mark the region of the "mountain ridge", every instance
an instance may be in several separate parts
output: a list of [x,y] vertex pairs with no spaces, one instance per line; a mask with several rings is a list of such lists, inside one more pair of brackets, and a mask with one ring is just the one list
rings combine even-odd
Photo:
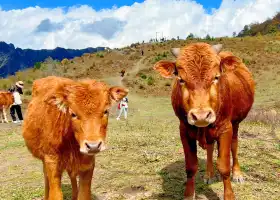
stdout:
[[85,53],[93,53],[105,50],[105,47],[98,47],[94,48],[90,47],[83,49],[66,49],[61,47],[57,47],[54,49],[48,50],[50,49],[43,49],[39,50],[27,49],[15,48],[14,44],[10,43],[11,44],[5,43],[7,42],[0,41],[0,77],[5,77],[9,75],[14,75],[17,71],[25,69],[34,66],[35,63],[44,61],[46,58],[50,57],[56,60],[61,60],[65,58],[70,59],[81,56]]

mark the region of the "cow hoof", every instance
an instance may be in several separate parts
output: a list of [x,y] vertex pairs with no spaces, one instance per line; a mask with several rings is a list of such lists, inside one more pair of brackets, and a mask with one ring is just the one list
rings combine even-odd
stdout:
[[184,196],[184,200],[195,200],[195,193],[193,196],[185,197]]
[[244,183],[245,181],[242,175],[233,175],[233,182],[240,183]]
[[211,184],[215,182],[215,178],[204,178],[204,183],[207,184]]

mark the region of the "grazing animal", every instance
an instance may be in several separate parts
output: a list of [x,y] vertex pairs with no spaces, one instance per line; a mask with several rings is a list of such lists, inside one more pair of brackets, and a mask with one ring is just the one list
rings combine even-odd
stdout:
[[[23,138],[28,149],[34,157],[42,160],[45,180],[45,199],[50,200],[63,200],[63,195],[61,189],[61,179],[63,171],[67,171],[71,180],[72,190],[72,199],[87,200],[91,200],[91,183],[95,162],[95,154],[105,149],[105,142],[108,119],[108,110],[113,102],[118,102],[128,94],[128,90],[121,87],[109,87],[103,83],[92,80],[87,80],[75,81],[70,79],[51,76],[34,81],[32,91],[32,99],[29,104],[23,126]],[[76,181],[79,175],[79,187]]]
[[233,179],[242,182],[243,180],[237,156],[238,136],[238,131],[239,123],[246,117],[252,106],[254,99],[255,84],[251,74],[247,68],[238,57],[229,52],[221,52],[222,45],[211,45],[204,43],[195,43],[182,48],[173,48],[171,51],[176,58],[176,62],[166,61],[158,61],[153,68],[166,78],[172,78],[174,74],[176,78],[173,87],[171,96],[173,109],[180,122],[180,135],[184,150],[187,178],[185,193],[185,199],[193,199],[195,196],[195,175],[198,169],[197,148],[196,140],[198,140],[200,146],[207,149],[207,157],[206,182],[209,182],[214,177],[213,162],[212,158],[214,147],[214,141],[218,141],[218,152],[217,167],[223,180],[224,186],[224,200],[234,200],[234,195],[230,180],[230,151],[232,152],[233,162]]
[[1,122],[4,123],[4,122],[8,123],[6,111],[14,102],[14,98],[12,93],[10,92],[0,92],[0,112]]

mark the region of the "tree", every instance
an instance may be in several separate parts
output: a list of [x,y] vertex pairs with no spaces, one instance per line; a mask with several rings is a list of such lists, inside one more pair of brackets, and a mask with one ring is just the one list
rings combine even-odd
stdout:
[[179,36],[177,36],[177,40],[179,40]]
[[233,37],[236,37],[236,32],[233,32]]
[[211,37],[208,33],[205,38],[207,40],[211,40]]
[[268,33],[270,34],[278,32],[277,31],[277,27],[276,26],[271,24],[271,25],[268,26]]
[[41,62],[36,62],[34,66],[35,71],[36,70],[39,70],[41,67]]
[[187,39],[194,39],[194,34],[190,33],[187,37]]

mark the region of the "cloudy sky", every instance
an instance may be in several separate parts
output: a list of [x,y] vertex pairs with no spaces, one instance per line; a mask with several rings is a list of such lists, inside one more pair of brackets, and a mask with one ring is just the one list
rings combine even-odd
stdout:
[[177,37],[186,38],[189,32],[204,38],[208,32],[212,36],[231,36],[233,32],[239,32],[247,24],[255,22],[261,22],[274,15],[280,11],[280,0],[166,0],[141,0],[137,1],[129,0],[61,0],[57,1],[47,0],[0,0],[0,41],[4,41],[8,43],[13,43],[16,47],[38,49],[51,49],[56,47],[73,48],[77,49],[89,47],[106,46],[113,48],[128,45],[134,42],[143,41],[148,41],[156,36],[157,31],[159,36],[163,35],[168,38]]

